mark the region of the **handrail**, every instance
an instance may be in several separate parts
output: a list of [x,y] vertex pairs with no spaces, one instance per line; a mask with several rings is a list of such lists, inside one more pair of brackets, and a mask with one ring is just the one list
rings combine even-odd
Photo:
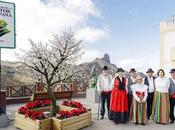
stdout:
[[[34,93],[38,92],[42,92],[45,91],[43,84],[39,83],[34,84],[36,85],[27,85],[11,86],[13,85],[9,86],[2,86],[2,90],[6,90],[6,96],[9,97],[25,97],[30,96]],[[79,85],[79,86],[75,83],[57,83],[57,84],[52,87],[54,88],[52,88],[54,92],[64,91],[68,91],[72,90],[74,91],[74,95],[75,95],[79,92],[86,92],[86,90],[87,86],[85,86]]]

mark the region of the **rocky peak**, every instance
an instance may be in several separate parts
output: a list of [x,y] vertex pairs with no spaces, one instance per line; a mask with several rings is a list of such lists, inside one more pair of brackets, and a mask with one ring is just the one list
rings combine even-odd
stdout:
[[111,63],[110,60],[110,56],[106,53],[105,53],[103,58],[101,59],[109,63]]

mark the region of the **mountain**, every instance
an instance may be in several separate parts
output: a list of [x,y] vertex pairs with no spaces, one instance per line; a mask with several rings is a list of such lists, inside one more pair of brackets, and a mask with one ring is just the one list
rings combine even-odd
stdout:
[[[16,62],[2,61],[2,74],[1,72],[2,80],[2,85],[10,86],[27,85],[35,84],[37,81],[38,80],[31,75],[35,73],[30,69],[28,69],[21,64],[20,62]],[[76,66],[75,67],[76,69],[83,68],[83,71],[77,74],[76,78],[75,78],[77,82],[82,84],[83,82],[83,85],[88,85],[92,75],[92,72],[96,72],[95,73],[97,77],[102,71],[103,66],[108,66],[109,70],[109,73],[113,75],[114,76],[116,72],[117,68],[117,66],[111,63],[110,58],[111,57],[107,54],[106,54],[101,58],[97,58],[90,62],[83,63]],[[129,74],[129,73],[125,71],[125,74],[128,78]],[[139,72],[143,78],[145,76],[143,73]]]
[[17,62],[2,61],[1,72],[1,78],[2,86],[11,86],[26,85],[30,85],[35,83],[33,82],[35,82],[30,74],[30,70],[24,67],[21,63]]
[[[37,83],[36,79],[32,78],[32,70],[25,68],[20,62],[16,62],[2,61],[2,74],[1,72],[2,80],[2,85],[11,86],[26,85],[35,84],[36,81]],[[85,71],[84,71],[80,74],[78,74],[82,76],[80,77],[84,77],[83,82],[87,84],[88,84],[89,80],[89,79],[91,76],[92,70],[95,68],[96,75],[98,76],[102,71],[101,69],[102,69],[104,65],[108,66],[109,68],[110,73],[114,75],[114,73],[117,69],[117,67],[113,64],[110,61],[110,56],[107,54],[105,54],[104,57],[95,59],[91,62],[87,62],[76,66],[76,68],[83,67]],[[81,79],[80,81],[82,81]]]
[[103,66],[108,66],[109,70],[109,74],[110,72],[113,76],[114,75],[117,69],[116,65],[112,64],[110,61],[110,56],[107,54],[105,54],[104,57],[100,58],[97,58],[91,62],[89,62],[81,64],[85,68],[91,72],[95,69],[96,75],[98,76],[102,71]]

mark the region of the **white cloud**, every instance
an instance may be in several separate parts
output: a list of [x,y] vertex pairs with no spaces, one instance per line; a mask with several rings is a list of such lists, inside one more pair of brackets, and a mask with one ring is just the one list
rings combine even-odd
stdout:
[[81,61],[80,59],[79,63],[90,62],[96,59],[97,58],[103,57],[104,53],[101,52],[97,50],[94,50],[85,49],[81,50],[85,53],[82,55]]
[[129,69],[134,68],[139,71],[142,71],[146,69],[148,65],[146,64],[148,63],[143,62],[145,61],[134,59],[124,59],[122,60],[116,65],[123,68],[126,70],[131,70]]
[[[88,21],[90,17],[102,18],[101,17],[101,13],[100,11],[93,2],[92,0],[42,0],[46,2],[45,3],[40,0],[8,0],[6,1],[14,2],[16,5],[16,19],[17,47],[16,51],[17,51],[21,48],[26,49],[29,47],[28,44],[28,39],[30,38],[36,41],[45,41],[50,38],[52,33],[58,33],[68,28],[72,28],[72,30],[76,32],[79,37],[79,38],[83,38],[86,42],[97,42],[97,41],[102,39],[107,36],[107,32],[106,29],[100,28],[95,28],[91,26],[88,25]],[[2,59],[9,60],[14,60],[14,50],[3,50],[2,53]]]
[[83,28],[77,32],[77,37],[78,39],[82,39],[86,42],[90,43],[94,43],[100,40],[102,40],[108,37],[109,35],[109,31],[106,29],[107,30],[103,29],[105,30],[100,29],[96,28],[98,29],[90,27],[86,27],[84,28]]

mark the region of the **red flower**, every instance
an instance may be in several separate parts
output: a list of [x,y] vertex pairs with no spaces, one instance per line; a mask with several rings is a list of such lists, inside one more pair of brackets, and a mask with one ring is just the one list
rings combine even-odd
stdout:
[[74,102],[76,108],[82,108],[84,106],[79,102]]
[[69,111],[62,110],[61,112],[60,110],[58,114],[61,115],[59,117],[60,119],[64,119],[70,117],[70,115]]
[[25,117],[28,117],[32,119],[33,120],[37,120],[35,119],[41,120],[46,118],[43,112],[36,111],[28,110],[26,111],[25,112]]
[[84,106],[79,102],[69,100],[65,101],[67,100],[63,101],[62,105],[73,107],[78,108],[82,108]]
[[83,108],[79,108],[80,114],[87,112],[86,108],[82,107]]
[[51,101],[48,99],[49,100],[44,100],[44,106],[48,106],[51,105]]
[[35,108],[37,107],[41,107],[42,105],[42,101],[37,100],[33,102],[35,103],[34,104]]
[[30,102],[26,104],[26,106],[29,110],[30,109],[34,108],[34,106],[33,102]]
[[46,100],[42,102],[43,101],[35,100],[37,101],[27,103],[26,105],[21,107],[18,109],[18,113],[23,114],[26,116],[24,117],[28,117],[34,120],[38,119],[41,120],[46,118],[46,117],[43,112],[35,111],[30,110],[34,108],[50,105],[49,104],[51,103],[50,100]]
[[80,108],[75,109],[68,111],[64,111],[66,110],[59,111],[58,115],[59,113],[59,119],[63,119],[75,116],[79,116],[81,114],[86,112],[86,108],[82,107]]
[[30,110],[26,110],[25,113],[25,117],[31,117],[32,111]]
[[22,114],[26,114],[25,113],[27,110],[27,108],[23,106],[18,109],[18,113]]
[[34,111],[32,112],[30,117],[34,120],[38,119],[39,120],[45,119],[46,118],[43,112]]
[[27,103],[26,106],[29,110],[30,109],[37,108],[42,106],[42,102],[38,100],[35,100],[37,101]]

